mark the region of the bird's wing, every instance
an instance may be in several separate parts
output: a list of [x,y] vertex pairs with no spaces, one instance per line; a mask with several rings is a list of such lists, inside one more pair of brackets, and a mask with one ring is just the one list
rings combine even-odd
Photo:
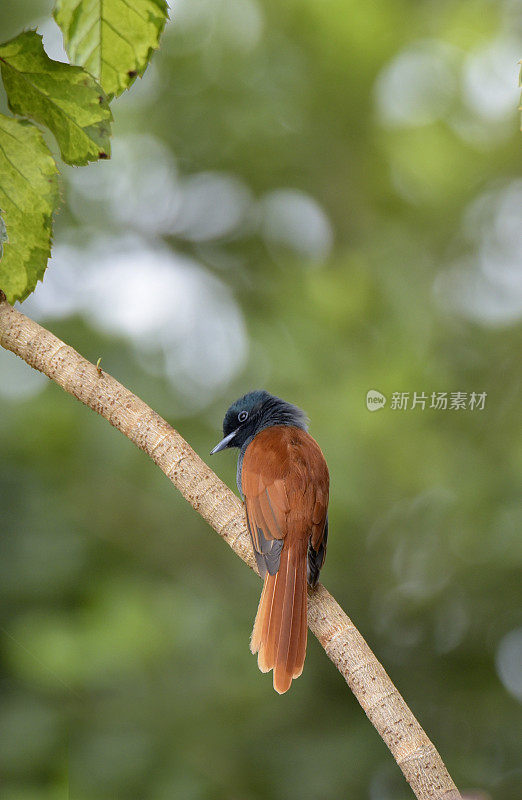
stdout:
[[324,561],[324,538],[328,500],[329,477],[325,460],[319,447],[310,435],[301,429],[288,426],[275,426],[261,431],[247,447],[242,464],[241,484],[245,502],[248,528],[251,536],[258,567],[263,577],[267,572],[272,575],[278,571],[283,543],[286,538],[289,545],[301,545],[305,550],[309,546],[314,555],[317,574]]
[[328,470],[319,446],[304,430],[288,426],[275,426],[261,431],[248,446],[243,459],[241,480],[246,508],[248,525],[259,570],[265,580],[251,639],[251,651],[258,654],[258,665],[263,672],[273,669],[274,688],[280,693],[287,691],[293,679],[301,675],[306,652],[307,624],[306,580],[311,575],[309,554],[313,552],[314,563],[324,560],[322,553],[328,498]]
[[320,571],[325,561],[328,532],[328,513],[329,489],[328,484],[323,481],[317,484],[314,501],[314,506],[312,518],[313,524],[308,549],[307,568],[307,579],[310,586],[314,587],[318,580]]

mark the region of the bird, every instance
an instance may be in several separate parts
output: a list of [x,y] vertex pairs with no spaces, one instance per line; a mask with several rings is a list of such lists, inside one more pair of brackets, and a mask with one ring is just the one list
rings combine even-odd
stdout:
[[245,506],[247,523],[259,572],[264,582],[250,642],[250,651],[258,654],[258,667],[263,672],[273,671],[273,685],[276,692],[283,694],[289,689],[293,680],[301,675],[305,659],[307,636],[307,585],[315,587],[325,560],[328,531],[329,474],[324,456],[318,444],[307,431],[308,421],[304,411],[264,390],[256,390],[246,394],[230,405],[223,420],[223,439],[211,450],[211,455],[228,448],[239,448],[236,482]]

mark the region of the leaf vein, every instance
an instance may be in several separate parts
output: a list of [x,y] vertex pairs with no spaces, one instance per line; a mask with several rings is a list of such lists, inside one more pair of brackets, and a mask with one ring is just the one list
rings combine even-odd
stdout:
[[[10,158],[7,154],[2,144],[0,142],[0,148],[6,160],[21,177],[26,184],[30,184],[28,185],[32,192],[32,188],[28,179],[21,171],[17,166]],[[5,195],[20,212],[23,213],[23,211],[11,197],[10,197],[2,186],[2,191]]]
[[141,19],[146,22],[148,22],[148,18],[144,15],[140,14],[138,10],[131,6],[127,0],[120,0],[121,3],[126,6],[129,10],[133,12]]
[[128,44],[131,49],[136,57],[137,59],[137,54],[133,43],[123,34],[119,31],[106,19],[102,20],[115,34],[117,36]]

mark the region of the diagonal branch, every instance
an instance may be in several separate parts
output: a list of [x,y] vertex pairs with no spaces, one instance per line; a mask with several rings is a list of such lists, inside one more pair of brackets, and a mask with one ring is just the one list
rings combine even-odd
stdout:
[[[106,419],[148,455],[161,469],[193,507],[252,569],[257,572],[241,502],[188,445],[179,433],[141,400],[108,374],[98,369],[51,333],[10,306],[0,292],[0,344],[17,355]],[[352,690],[363,709],[392,754],[418,800],[462,800],[460,795],[437,751],[355,626],[327,590],[320,583],[308,596],[309,626]]]

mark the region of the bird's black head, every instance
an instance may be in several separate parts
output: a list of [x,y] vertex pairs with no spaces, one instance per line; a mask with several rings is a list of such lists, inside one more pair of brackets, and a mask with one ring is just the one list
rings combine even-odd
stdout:
[[307,430],[307,421],[305,413],[297,407],[263,390],[258,390],[249,393],[235,401],[226,412],[223,424],[223,440],[210,452],[213,454],[228,447],[236,447],[241,448],[263,429],[275,425],[289,425]]

